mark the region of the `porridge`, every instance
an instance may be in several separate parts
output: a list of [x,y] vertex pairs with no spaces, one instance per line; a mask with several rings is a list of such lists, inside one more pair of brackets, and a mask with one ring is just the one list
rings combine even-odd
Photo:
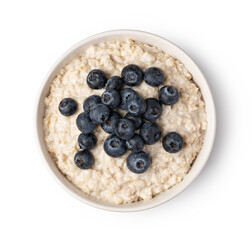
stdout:
[[[205,106],[200,90],[193,81],[191,75],[182,63],[155,47],[128,39],[127,41],[118,41],[106,42],[83,49],[82,53],[62,68],[52,82],[49,94],[45,100],[45,113],[43,121],[44,137],[48,151],[60,170],[71,182],[85,193],[96,199],[118,204],[129,203],[141,200],[147,200],[181,182],[190,169],[203,144],[204,136],[207,125]],[[152,162],[145,173],[137,174],[129,170],[126,162],[130,151],[117,158],[110,157],[104,150],[104,143],[109,134],[104,131],[101,126],[97,125],[93,132],[97,140],[95,147],[90,151],[94,159],[92,167],[84,170],[77,167],[74,161],[76,153],[80,150],[77,140],[81,132],[76,126],[76,119],[83,110],[83,101],[91,95],[97,95],[101,96],[105,89],[93,89],[89,87],[86,80],[90,70],[99,69],[105,73],[107,78],[114,76],[121,76],[122,69],[129,64],[134,64],[138,66],[144,71],[151,67],[158,67],[164,74],[164,81],[159,87],[152,87],[145,82],[133,87],[137,94],[144,98],[157,98],[161,88],[166,85],[172,85],[179,91],[178,101],[173,105],[162,105],[162,113],[156,121],[162,132],[162,137],[152,145],[143,145],[143,151],[147,153]],[[175,153],[168,153],[162,145],[162,139],[169,132],[177,132],[183,139],[184,144],[182,150]],[[66,117],[61,114],[58,108],[59,104],[63,98],[73,98],[77,103],[77,110],[73,115]],[[119,109],[118,111],[123,117],[128,112]]]

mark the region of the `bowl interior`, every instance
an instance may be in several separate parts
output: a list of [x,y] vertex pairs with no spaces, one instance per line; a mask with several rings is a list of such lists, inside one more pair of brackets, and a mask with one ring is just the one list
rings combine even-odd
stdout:
[[[146,32],[127,30],[117,30],[102,33],[92,36],[76,44],[62,56],[58,60],[48,73],[41,88],[36,107],[35,120],[35,128],[36,136],[41,154],[49,170],[62,187],[64,187],[68,192],[76,197],[80,200],[90,205],[107,210],[118,211],[135,211],[147,209],[156,206],[165,202],[172,198],[184,190],[195,178],[200,172],[204,166],[210,154],[213,144],[215,135],[216,123],[215,108],[212,96],[208,85],[203,75],[197,66],[189,56],[176,46],[167,40],[155,35]],[[118,205],[96,200],[86,195],[66,179],[66,178],[59,170],[47,151],[45,143],[43,139],[43,132],[42,121],[45,107],[44,98],[48,95],[51,82],[61,68],[79,54],[84,48],[97,43],[112,40],[126,40],[128,38],[155,46],[182,62],[191,73],[196,84],[199,86],[205,102],[207,115],[208,125],[202,149],[198,155],[191,169],[182,182],[176,185],[167,191],[161,193],[150,200],[137,202],[125,205]]]

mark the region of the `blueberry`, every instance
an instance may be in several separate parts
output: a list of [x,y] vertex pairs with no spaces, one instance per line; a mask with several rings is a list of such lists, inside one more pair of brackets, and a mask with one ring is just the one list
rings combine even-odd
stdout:
[[102,104],[98,104],[92,108],[90,112],[90,117],[93,122],[98,123],[103,123],[107,121],[109,117],[110,113],[110,110],[106,105]]
[[115,124],[118,120],[122,118],[122,117],[118,112],[112,111],[110,115],[110,116],[107,121],[101,124],[102,129],[106,132],[110,134],[114,133]]
[[95,70],[90,71],[87,77],[87,83],[90,88],[95,89],[100,89],[104,87],[106,83],[106,77],[104,72],[98,69],[93,69]]
[[146,144],[150,145],[155,143],[160,139],[161,135],[161,130],[159,126],[154,122],[145,122],[142,126],[140,130],[140,135],[143,139],[145,143]]
[[127,140],[133,137],[135,131],[135,127],[133,122],[131,120],[125,119],[121,119],[117,121],[115,125],[115,132],[116,134],[119,138]]
[[107,81],[106,86],[106,90],[112,89],[119,90],[120,90],[123,85],[123,81],[121,77],[117,76],[113,76]]
[[120,91],[121,98],[121,102],[120,109],[125,110],[127,110],[127,101],[132,98],[136,95],[136,93],[133,89],[129,88],[125,88]]
[[127,102],[127,110],[134,116],[139,116],[143,114],[146,110],[146,103],[145,99],[138,95],[136,95],[132,98],[130,98]]
[[74,158],[75,165],[79,168],[82,169],[87,169],[91,168],[94,163],[94,159],[92,155],[89,151],[90,150],[82,150],[78,152],[77,152]]
[[65,116],[69,116],[73,115],[76,111],[77,109],[77,105],[76,101],[70,98],[64,98],[60,103],[58,108],[59,108],[60,113]]
[[149,68],[145,71],[144,76],[144,81],[149,85],[153,87],[156,87],[163,83],[164,79],[164,75],[161,69],[154,67],[150,67],[152,68]]
[[90,112],[91,108],[92,108],[96,105],[100,103],[101,103],[101,97],[97,95],[93,95],[85,99],[83,106],[84,110],[84,111],[89,112]]
[[134,134],[134,136],[130,139],[126,141],[126,145],[128,149],[134,152],[135,151],[140,151],[142,150],[144,146],[144,142],[142,138],[142,136],[141,138],[138,134]]
[[126,144],[125,140],[121,139],[114,134],[112,134],[105,140],[104,145],[104,150],[107,154],[108,155],[114,158],[116,158],[122,156],[126,152],[127,148],[126,149]]
[[162,111],[162,106],[158,100],[154,98],[148,98],[147,100],[146,98],[146,103],[147,107],[145,113],[143,114],[143,118],[146,120],[150,121],[154,121],[161,115]]
[[120,94],[117,90],[113,89],[109,89],[111,90],[105,90],[107,91],[103,92],[101,99],[102,103],[106,105],[111,109],[115,109],[115,108],[119,107],[119,106],[121,102],[121,98]]
[[166,134],[163,139],[162,142],[163,147],[165,150],[166,151],[170,153],[176,153],[180,151],[183,147],[184,143],[183,139],[178,133],[174,132],[169,132],[171,133]]
[[80,114],[79,115],[76,120],[76,124],[79,130],[84,133],[87,134],[93,132],[96,126],[96,125],[90,118],[89,113],[85,112],[84,112]]
[[135,126],[135,130],[141,129],[139,128],[142,126],[143,122],[143,120],[141,116],[134,116],[130,113],[127,113],[124,118],[128,119],[132,121],[133,121],[133,122]]
[[145,172],[149,168],[151,161],[147,153],[142,151],[138,152],[132,152],[127,158],[127,166],[129,170],[137,174],[140,174]]
[[168,105],[172,105],[176,103],[178,101],[179,95],[177,88],[173,87],[175,86],[167,85],[169,86],[165,86],[160,89],[158,95],[159,101],[163,104]]
[[121,75],[122,75],[122,78],[125,84],[129,86],[136,86],[140,84],[142,82],[143,78],[143,72],[138,66],[131,64],[132,65],[127,65],[127,66],[123,68]]
[[80,148],[83,149],[90,150],[94,148],[96,144],[96,138],[94,134],[90,133],[89,134],[81,133],[78,138],[78,143]]

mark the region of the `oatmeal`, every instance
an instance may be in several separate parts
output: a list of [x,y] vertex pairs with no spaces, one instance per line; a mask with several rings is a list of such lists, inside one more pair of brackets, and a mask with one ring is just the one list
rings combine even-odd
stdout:
[[[155,47],[128,39],[124,42],[115,41],[102,43],[89,47],[78,57],[74,59],[59,72],[52,82],[49,95],[45,98],[45,113],[43,121],[44,137],[48,151],[60,170],[71,182],[85,193],[97,199],[118,204],[129,203],[141,200],[147,200],[181,182],[190,169],[193,162],[201,149],[207,124],[205,106],[199,89],[192,80],[192,76],[182,63]],[[102,95],[104,89],[95,90],[88,87],[86,79],[89,72],[93,69],[100,69],[106,73],[107,77],[120,76],[123,68],[129,64],[136,64],[144,70],[150,67],[159,67],[165,75],[164,83],[158,87],[151,87],[144,82],[133,88],[139,95],[145,98],[157,98],[159,89],[166,85],[174,85],[178,90],[180,95],[177,103],[171,106],[163,105],[162,115],[156,121],[162,131],[162,136],[170,132],[178,132],[184,139],[184,148],[178,153],[167,153],[162,146],[162,137],[154,145],[145,145],[143,149],[150,156],[151,164],[148,170],[141,174],[136,174],[127,169],[126,160],[130,151],[118,158],[112,158],[105,153],[103,146],[106,139],[109,135],[98,124],[94,132],[97,139],[97,143],[94,149],[90,150],[95,160],[94,164],[91,169],[81,170],[74,163],[74,156],[79,149],[77,138],[81,133],[76,126],[76,118],[83,110],[83,103],[86,98],[92,95]],[[68,117],[62,116],[57,108],[62,98],[73,98],[79,104],[76,113]],[[123,117],[127,111],[119,110]]]

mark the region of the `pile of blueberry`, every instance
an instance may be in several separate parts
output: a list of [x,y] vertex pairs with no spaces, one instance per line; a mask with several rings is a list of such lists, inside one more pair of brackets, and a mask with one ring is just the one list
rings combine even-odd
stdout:
[[[76,122],[78,129],[82,132],[78,138],[79,147],[82,149],[76,154],[74,159],[76,166],[82,169],[87,169],[93,167],[94,159],[89,150],[93,149],[96,144],[96,136],[92,133],[95,129],[97,124],[101,124],[102,129],[111,135],[104,141],[104,151],[111,157],[116,158],[124,155],[127,149],[133,151],[127,158],[127,166],[133,173],[142,173],[147,170],[151,162],[147,153],[142,150],[145,144],[150,145],[155,143],[160,139],[162,134],[160,128],[155,121],[162,114],[162,104],[167,105],[172,105],[177,102],[179,95],[175,87],[170,85],[162,87],[159,91],[158,96],[158,100],[154,98],[150,98],[144,99],[131,88],[122,88],[124,84],[130,87],[139,85],[143,80],[152,87],[157,87],[164,82],[164,75],[161,69],[154,67],[148,68],[144,73],[137,65],[126,65],[122,71],[121,76],[114,76],[107,80],[104,72],[98,69],[92,70],[87,77],[87,83],[90,88],[97,89],[106,88],[101,97],[97,95],[93,95],[85,99],[83,106],[84,110],[77,118]],[[181,150],[183,146],[183,139],[177,132],[170,132],[163,137],[162,143],[164,150],[170,153],[175,153]],[[63,116],[69,116],[75,113],[77,109],[77,104],[72,98],[64,98],[59,105],[59,110]],[[123,117],[114,110],[118,108],[129,112]],[[139,129],[139,135],[135,132]]]

